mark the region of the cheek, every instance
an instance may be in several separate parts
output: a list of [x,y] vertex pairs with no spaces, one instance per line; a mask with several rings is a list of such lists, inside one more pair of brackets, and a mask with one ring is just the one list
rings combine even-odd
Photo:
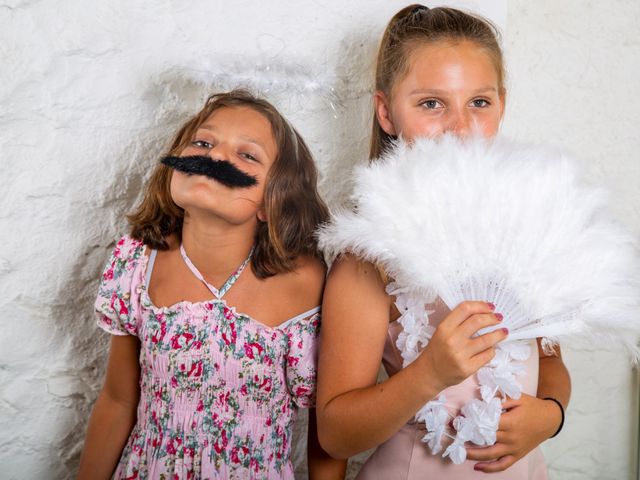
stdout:
[[184,179],[185,175],[181,174],[180,172],[174,171],[171,178],[170,185],[170,194],[172,199],[176,204],[182,208],[184,208],[182,200],[184,199],[182,193],[184,189]]
[[491,127],[488,126],[483,130],[482,135],[486,138],[492,138],[496,136],[498,132],[498,128],[496,127],[491,126]]
[[486,138],[491,138],[495,137],[498,133],[500,126],[500,115],[492,115],[483,119],[479,122],[478,129],[482,135]]
[[395,109],[392,119],[397,132],[406,140],[411,142],[418,137],[434,138],[443,134],[446,130],[446,122],[442,115],[437,116],[420,110],[412,106],[403,106]]
[[195,175],[191,176],[174,170],[170,185],[170,193],[174,203],[184,209],[191,205],[206,203],[216,194],[215,187],[215,183],[209,181],[203,177]]
[[414,140],[418,137],[434,138],[443,134],[445,130],[444,122],[438,119],[430,118],[423,116],[416,115],[413,120],[406,123],[401,131],[404,138],[410,142]]

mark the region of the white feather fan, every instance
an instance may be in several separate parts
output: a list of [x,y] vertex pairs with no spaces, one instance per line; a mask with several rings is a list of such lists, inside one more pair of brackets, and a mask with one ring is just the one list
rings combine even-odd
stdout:
[[[541,148],[523,146],[503,139],[462,141],[448,135],[438,140],[419,139],[411,147],[402,141],[382,159],[356,169],[354,183],[355,211],[339,212],[319,233],[320,246],[330,258],[344,251],[378,264],[395,280],[390,289],[404,305],[423,305],[440,297],[451,310],[465,299],[492,302],[505,317],[499,328],[506,327],[510,333],[497,361],[479,372],[482,400],[478,411],[486,417],[496,393],[516,397],[520,396],[513,363],[527,358],[528,353],[512,341],[544,337],[546,344],[582,338],[592,342],[624,345],[636,360],[640,356],[636,341],[640,325],[639,270],[632,238],[609,218],[603,191],[579,183],[573,163],[563,155]],[[434,332],[424,312],[404,308],[407,313],[400,320],[405,329],[398,342],[406,364],[412,361]],[[493,414],[494,436],[478,434],[484,428],[476,422],[474,433],[462,424],[473,408],[472,401],[465,407],[468,414],[456,420],[458,436],[447,452],[457,464],[465,459],[463,441],[476,440],[483,444],[494,443],[497,420]],[[416,417],[426,422],[431,435],[427,440],[435,452],[440,449],[438,428],[429,426],[441,413],[437,400],[426,405]],[[512,380],[500,387],[499,377],[507,375]]]

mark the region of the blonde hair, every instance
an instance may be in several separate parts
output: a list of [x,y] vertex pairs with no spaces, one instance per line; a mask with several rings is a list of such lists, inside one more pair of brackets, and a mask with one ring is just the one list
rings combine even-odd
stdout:
[[[498,41],[500,35],[496,27],[487,19],[452,8],[440,7],[431,9],[418,3],[405,7],[396,13],[387,26],[382,38],[377,57],[375,77],[375,91],[381,91],[390,99],[393,85],[398,80],[403,78],[408,72],[410,55],[416,47],[441,41],[471,41],[486,51],[496,70],[500,93],[504,94],[505,71],[502,51]],[[391,145],[393,138],[381,128],[374,111],[369,159],[378,158]]]

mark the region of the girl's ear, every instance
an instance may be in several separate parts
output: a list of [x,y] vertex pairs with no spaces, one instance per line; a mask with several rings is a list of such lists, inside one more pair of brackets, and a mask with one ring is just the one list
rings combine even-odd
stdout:
[[499,93],[500,105],[500,122],[504,118],[504,114],[506,105],[506,93],[507,93],[505,88],[501,88]]
[[397,136],[397,135],[390,113],[389,102],[385,94],[381,91],[376,91],[374,95],[374,106],[376,117],[381,128],[388,134],[392,136]]
[[257,219],[262,222],[266,222],[267,220],[267,215],[264,206],[261,206],[257,212]]

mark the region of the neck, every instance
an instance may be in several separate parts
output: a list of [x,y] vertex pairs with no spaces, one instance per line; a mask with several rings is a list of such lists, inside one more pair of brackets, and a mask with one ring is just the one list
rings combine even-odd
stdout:
[[247,257],[254,243],[256,225],[256,221],[238,225],[232,225],[218,219],[202,219],[192,215],[185,215],[182,232],[182,243],[188,256],[201,273],[207,278],[214,278],[227,275],[238,267]]

